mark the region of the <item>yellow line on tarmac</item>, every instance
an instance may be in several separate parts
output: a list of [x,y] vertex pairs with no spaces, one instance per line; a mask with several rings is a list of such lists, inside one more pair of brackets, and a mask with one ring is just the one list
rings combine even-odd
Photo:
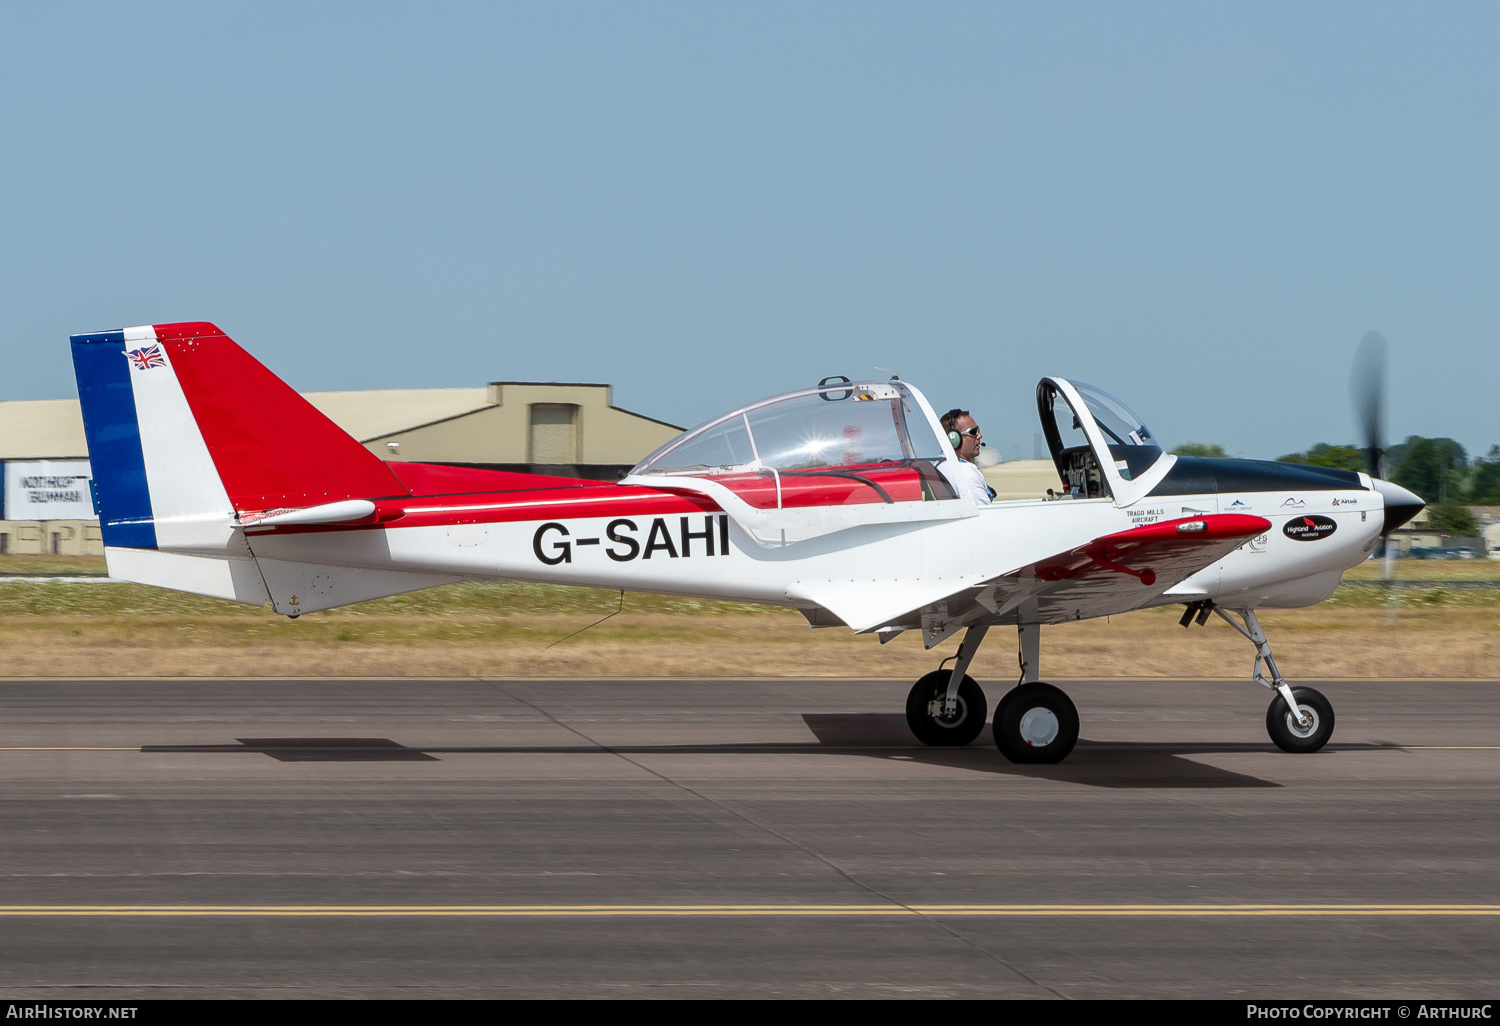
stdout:
[[195,905],[0,905],[0,917],[524,917],[545,918],[608,917],[816,917],[909,916],[1070,917],[1172,916],[1177,917],[1500,916],[1500,905],[1163,905],[1141,904],[1103,905],[765,905],[431,905],[307,906]]
[[[0,746],[0,752],[64,752],[68,751],[129,752],[141,752],[141,746]],[[1429,745],[1393,745],[1390,750],[1500,750],[1500,745],[1453,745],[1449,746]],[[303,751],[343,751],[350,750],[339,746],[313,747],[287,746],[286,750]],[[253,754],[274,752],[284,750],[279,746],[247,747],[243,750]],[[240,750],[231,746],[215,746],[216,750],[205,754],[223,754],[225,750],[237,754]],[[381,751],[406,751],[425,752],[428,748],[408,746],[404,749],[377,749]],[[465,754],[443,745],[433,746],[432,750],[441,750],[446,754]],[[1184,743],[1179,745],[1166,744],[1154,747],[1169,748],[1175,747],[1195,748],[1200,746]],[[1103,744],[1095,747],[1132,747]],[[1226,754],[1221,752],[1204,752],[1203,754]],[[190,752],[176,754],[195,754]]]

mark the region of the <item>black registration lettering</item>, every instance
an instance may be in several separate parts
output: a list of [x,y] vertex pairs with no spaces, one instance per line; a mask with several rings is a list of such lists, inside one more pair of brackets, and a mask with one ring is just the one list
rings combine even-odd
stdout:
[[556,531],[565,539],[570,534],[564,525],[553,521],[540,526],[535,533],[533,539],[533,551],[541,562],[548,565],[557,565],[565,562],[571,563],[572,547],[568,541],[553,539],[551,552],[543,551],[544,538],[549,531]]
[[704,529],[700,532],[690,531],[689,517],[680,517],[681,555],[685,558],[691,555],[691,541],[695,539],[704,541],[706,545],[706,555],[713,556],[715,552],[713,521],[712,516],[704,516]]
[[650,559],[654,551],[663,550],[673,559],[679,557],[663,518],[654,518],[642,558]]
[[644,546],[638,537],[640,526],[633,519],[621,518],[610,521],[604,531],[604,541],[598,538],[572,538],[565,525],[555,522],[543,523],[533,536],[533,550],[539,560],[548,565],[572,563],[573,548],[603,544],[605,553],[612,561],[621,562],[651,558],[654,553],[664,552],[669,558],[690,557],[694,554],[694,543],[701,543],[698,554],[711,556],[729,556],[728,515],[719,514],[716,532],[714,515],[705,515],[702,530],[693,530],[692,517],[680,517],[676,541],[664,518],[653,518]]
[[611,560],[621,562],[635,559],[640,554],[640,546],[636,538],[620,534],[621,530],[633,533],[638,529],[632,520],[622,518],[610,522],[606,529],[606,536],[613,544],[625,546],[621,552],[612,547],[605,550]]

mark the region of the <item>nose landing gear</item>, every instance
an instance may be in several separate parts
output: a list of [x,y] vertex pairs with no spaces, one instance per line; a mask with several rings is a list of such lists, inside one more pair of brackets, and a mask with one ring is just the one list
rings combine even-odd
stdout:
[[[1234,610],[1243,621],[1243,626],[1217,605],[1207,604],[1195,610],[1191,605],[1181,621],[1185,627],[1196,611],[1199,624],[1205,620],[1209,609],[1257,646],[1252,675],[1256,682],[1277,693],[1267,712],[1267,730],[1272,741],[1282,750],[1292,753],[1311,753],[1322,749],[1331,737],[1335,720],[1331,704],[1320,692],[1308,687],[1292,688],[1279,673],[1269,643],[1253,609]],[[1262,672],[1262,663],[1270,674],[1269,680]]]

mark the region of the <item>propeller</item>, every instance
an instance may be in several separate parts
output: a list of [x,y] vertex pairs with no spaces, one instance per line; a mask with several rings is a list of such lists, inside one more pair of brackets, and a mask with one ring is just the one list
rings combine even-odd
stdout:
[[1393,567],[1393,553],[1388,543],[1388,533],[1409,521],[1425,507],[1424,501],[1406,488],[1384,479],[1385,464],[1384,433],[1385,379],[1388,348],[1387,340],[1379,332],[1371,331],[1363,336],[1356,350],[1350,378],[1351,397],[1365,455],[1367,472],[1376,488],[1384,497],[1385,515],[1381,535],[1381,550],[1384,557],[1383,577],[1390,578]]
[[1366,458],[1366,470],[1371,478],[1382,478],[1384,393],[1385,387],[1385,373],[1388,344],[1385,338],[1377,331],[1370,331],[1363,336],[1356,350],[1350,378],[1350,386],[1353,405]]

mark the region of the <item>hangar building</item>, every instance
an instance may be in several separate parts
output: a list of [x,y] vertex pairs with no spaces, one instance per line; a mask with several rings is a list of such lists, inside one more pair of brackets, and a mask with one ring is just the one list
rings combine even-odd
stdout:
[[[613,406],[610,385],[593,383],[494,382],[484,387],[303,393],[306,399],[383,460],[434,463],[613,480],[682,431],[681,427]],[[78,400],[0,401],[0,463],[4,463],[0,492],[0,554],[102,554],[102,542],[88,493],[87,450]]]

